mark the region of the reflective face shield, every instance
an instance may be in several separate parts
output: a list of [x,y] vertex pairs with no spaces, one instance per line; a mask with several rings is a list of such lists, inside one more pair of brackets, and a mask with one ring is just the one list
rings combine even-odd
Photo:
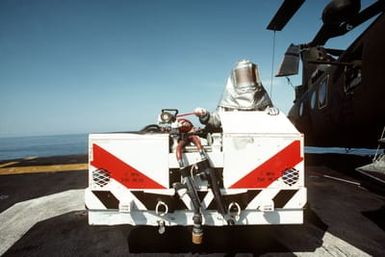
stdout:
[[254,87],[257,85],[256,78],[256,67],[253,63],[249,62],[241,62],[234,68],[233,72],[234,82],[236,88]]

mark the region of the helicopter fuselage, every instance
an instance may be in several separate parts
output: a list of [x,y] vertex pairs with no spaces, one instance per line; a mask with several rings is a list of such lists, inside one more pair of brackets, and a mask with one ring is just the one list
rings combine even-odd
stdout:
[[[329,55],[325,55],[322,47],[304,47],[301,51],[301,56],[303,63],[303,85],[296,88],[296,96],[293,106],[289,112],[288,116],[298,129],[305,134],[305,144],[311,146],[369,147],[377,146],[377,140],[380,136],[385,124],[385,33],[385,15],[381,14],[371,26],[344,51],[335,60]],[[322,58],[326,56],[331,58]]]

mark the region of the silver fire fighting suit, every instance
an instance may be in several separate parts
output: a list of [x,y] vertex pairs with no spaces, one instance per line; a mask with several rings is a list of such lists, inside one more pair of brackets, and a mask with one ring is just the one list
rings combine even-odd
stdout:
[[257,65],[248,60],[243,60],[238,62],[232,71],[227,80],[226,86],[221,99],[218,104],[216,111],[210,113],[203,109],[197,115],[201,123],[205,125],[207,129],[218,129],[221,125],[220,118],[218,112],[227,111],[263,111],[267,110],[269,114],[274,115],[279,113],[278,109],[274,108],[271,100],[261,82]]

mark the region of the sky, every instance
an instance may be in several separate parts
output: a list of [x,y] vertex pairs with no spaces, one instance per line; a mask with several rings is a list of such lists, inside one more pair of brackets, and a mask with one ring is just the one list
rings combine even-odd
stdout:
[[[178,108],[181,113],[193,111],[198,106],[214,111],[221,96],[228,75],[236,62],[243,59],[249,59],[258,65],[263,85],[270,94],[274,104],[284,113],[288,112],[294,98],[294,91],[285,78],[272,78],[271,74],[277,71],[283,55],[290,43],[305,43],[310,41],[322,25],[321,13],[328,0],[307,0],[283,31],[275,33],[275,47],[273,52],[274,32],[266,30],[267,25],[281,4],[281,0],[258,1],[244,0],[237,1],[229,0],[151,0],[1,0],[0,5],[0,137],[65,134],[137,130],[149,124],[156,123],[160,110],[166,108]],[[342,38],[329,40],[328,47],[346,48],[354,37],[354,32]],[[300,84],[300,75],[291,78],[294,85]],[[362,1],[363,7],[372,1]]]

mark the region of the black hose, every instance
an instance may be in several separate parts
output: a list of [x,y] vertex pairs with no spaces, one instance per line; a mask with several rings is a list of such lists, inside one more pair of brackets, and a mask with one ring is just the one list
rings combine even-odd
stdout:
[[192,179],[188,171],[188,167],[186,167],[180,170],[182,176],[185,180],[185,182],[187,189],[187,193],[189,196],[193,204],[195,214],[200,214],[200,209],[201,207],[200,200],[195,187]]
[[144,128],[139,131],[139,132],[144,133],[154,133],[159,132],[161,131],[160,127],[156,124],[151,124],[144,127]]
[[[216,203],[218,211],[222,214],[223,217],[225,217],[227,213],[225,201],[224,200],[220,190],[220,180],[217,175],[215,170],[211,167],[208,160],[204,160],[200,165],[200,169],[201,167],[203,169],[213,193]],[[230,218],[230,219],[226,220],[229,225],[233,225],[234,224],[234,220]]]
[[214,199],[216,200],[217,207],[219,211],[222,215],[225,215],[227,213],[226,210],[225,205],[222,194],[221,194],[219,185],[219,181],[216,175],[215,170],[209,167],[207,168],[206,168],[205,172],[208,176],[209,180],[209,184],[212,189],[214,195]]

